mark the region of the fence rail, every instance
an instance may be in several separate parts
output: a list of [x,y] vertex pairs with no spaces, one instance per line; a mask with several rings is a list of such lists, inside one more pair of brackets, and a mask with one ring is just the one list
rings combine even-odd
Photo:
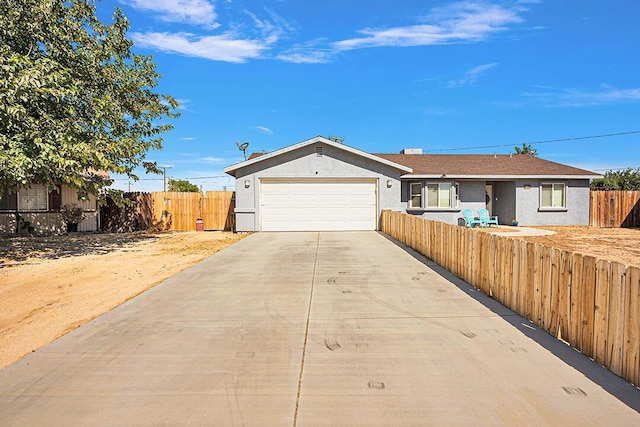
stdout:
[[591,191],[590,196],[590,225],[596,227],[623,227],[627,228],[634,227],[640,227],[640,191]]
[[464,280],[531,321],[552,335],[561,338],[584,354],[635,385],[640,385],[640,269],[609,261],[507,237],[493,235],[462,227],[386,210],[382,214],[382,231],[431,259]]

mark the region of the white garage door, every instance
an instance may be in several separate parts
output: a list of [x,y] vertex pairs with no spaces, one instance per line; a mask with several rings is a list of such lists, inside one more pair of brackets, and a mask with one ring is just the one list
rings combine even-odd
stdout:
[[262,231],[323,231],[356,230],[375,230],[377,226],[377,206],[376,181],[357,182],[353,181],[278,181],[270,182],[261,182],[261,215]]

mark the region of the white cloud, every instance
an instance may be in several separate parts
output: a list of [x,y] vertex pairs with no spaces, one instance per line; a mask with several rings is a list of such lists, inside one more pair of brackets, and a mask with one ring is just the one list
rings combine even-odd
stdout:
[[227,159],[215,157],[207,156],[209,157],[203,157],[200,159],[202,162],[214,164],[218,164],[227,162]]
[[218,61],[241,63],[251,59],[261,58],[265,52],[271,49],[291,28],[287,22],[276,14],[267,10],[268,19],[261,19],[256,15],[246,10],[244,12],[250,19],[250,23],[229,23],[229,30],[218,34],[205,34],[198,32],[134,32],[131,36],[136,45],[163,52],[201,58]]
[[326,39],[321,38],[298,44],[287,50],[277,55],[277,59],[287,62],[294,63],[316,64],[329,63],[333,57],[334,49],[327,49],[318,46],[326,45]]
[[196,138],[192,137],[184,137],[180,138],[180,140],[191,141],[189,140],[193,140]]
[[499,64],[496,62],[482,65],[473,68],[464,73],[464,74],[461,78],[449,81],[447,87],[452,88],[462,87],[462,86],[474,84],[480,75],[484,73],[488,70],[497,66]]
[[549,106],[572,107],[577,107],[618,104],[627,103],[640,103],[640,88],[617,89],[604,84],[601,90],[588,91],[571,88],[567,89],[541,88],[547,90],[538,92],[527,92],[522,95],[537,102],[543,103]]
[[358,31],[364,36],[334,43],[334,47],[338,50],[348,50],[361,48],[387,46],[400,47],[432,45],[455,43],[475,42],[484,40],[495,33],[507,30],[509,25],[521,23],[522,19],[519,13],[527,9],[520,7],[506,7],[501,5],[470,1],[462,1],[443,7],[433,9],[431,14],[425,17],[423,24],[381,29],[365,29]]
[[285,62],[301,64],[323,64],[331,62],[332,55],[330,53],[318,51],[305,52],[301,51],[290,51],[277,55],[277,59]]
[[292,26],[282,18],[270,10],[266,10],[272,20],[263,19],[259,19],[258,16],[248,10],[244,10],[244,13],[250,17],[253,23],[255,29],[261,32],[263,37],[267,43],[274,43],[280,39],[284,35],[288,32],[293,31]]
[[[139,32],[132,34],[133,40],[140,46],[168,53],[202,58],[210,60],[241,63],[250,59],[271,58],[286,62],[304,64],[321,64],[331,62],[335,55],[349,50],[383,46],[397,47],[479,42],[487,39],[497,33],[509,30],[513,25],[523,22],[522,14],[528,9],[525,4],[536,2],[532,0],[511,1],[508,5],[491,3],[484,0],[464,0],[443,7],[433,8],[429,14],[416,20],[412,25],[381,28],[367,28],[357,31],[360,35],[350,39],[333,42],[322,39],[312,40],[272,52],[279,42],[295,31],[295,26],[268,9],[263,10],[265,17],[244,9],[244,22],[237,21],[228,23],[228,29],[220,34],[204,34],[195,32]],[[219,27],[218,18],[213,3],[207,0],[119,0],[138,9],[154,12],[164,20],[203,25],[213,28]]]
[[215,28],[219,25],[216,22],[217,16],[214,5],[209,0],[120,0],[120,2],[139,10],[156,12],[161,20],[169,22],[180,22],[206,26],[211,28]]
[[261,126],[255,126],[255,129],[262,133],[270,135],[273,135],[274,133],[272,130],[267,127]]
[[191,103],[191,100],[189,99],[176,99],[179,105],[178,109],[181,110],[190,112],[194,112],[187,106]]
[[231,34],[226,34],[211,36],[198,36],[188,33],[162,33],[152,32],[150,33],[132,33],[131,37],[138,46],[149,48],[164,52],[213,60],[238,63],[244,62],[248,59],[258,58],[264,50],[268,48],[267,44],[259,40],[249,40],[237,39]]

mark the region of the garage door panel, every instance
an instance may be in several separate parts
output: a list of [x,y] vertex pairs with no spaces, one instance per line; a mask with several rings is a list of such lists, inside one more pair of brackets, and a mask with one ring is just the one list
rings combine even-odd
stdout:
[[321,181],[287,182],[261,182],[261,213],[262,231],[308,231],[353,230],[375,230],[377,226],[377,207],[376,182],[333,181],[329,182]]
[[376,202],[375,198],[370,195],[365,195],[355,194],[357,195],[352,195],[347,199],[345,204],[352,206],[364,206],[362,205],[371,206],[375,206]]
[[318,201],[320,206],[344,206],[348,203],[348,199],[346,195],[342,194],[322,194],[318,196]]
[[319,207],[318,210],[318,218],[324,221],[344,221],[344,219],[348,217],[348,213],[346,207]]
[[298,220],[316,220],[318,215],[317,214],[317,208],[315,207],[297,206],[293,206],[289,211],[290,216],[297,217],[302,217]]

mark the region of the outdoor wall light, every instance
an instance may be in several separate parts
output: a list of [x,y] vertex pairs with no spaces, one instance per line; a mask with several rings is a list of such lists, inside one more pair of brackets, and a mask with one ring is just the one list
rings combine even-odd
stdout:
[[245,188],[249,188],[251,183],[250,180],[246,179],[244,182],[244,184]]
[[389,179],[389,180],[386,181],[386,184],[387,188],[391,188],[393,183],[393,181]]

